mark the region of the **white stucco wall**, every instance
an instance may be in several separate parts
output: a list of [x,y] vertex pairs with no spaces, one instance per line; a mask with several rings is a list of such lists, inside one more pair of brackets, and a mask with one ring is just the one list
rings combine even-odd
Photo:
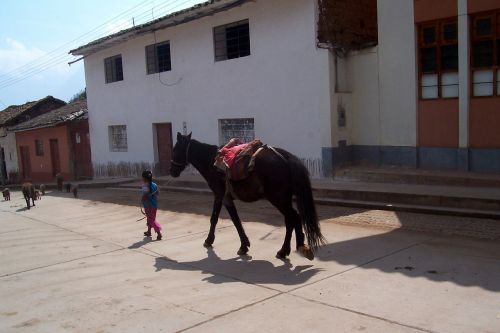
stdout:
[[7,132],[5,136],[0,136],[0,147],[4,148],[7,173],[14,171],[18,171],[18,161],[16,144],[15,133]]
[[[154,152],[152,123],[172,122],[174,140],[176,131],[181,132],[184,120],[195,139],[214,144],[218,143],[218,118],[255,118],[255,135],[266,143],[287,149],[300,157],[311,158],[321,158],[321,146],[329,146],[331,139],[330,121],[325,122],[330,113],[328,50],[316,49],[316,0],[258,0],[228,11],[155,33],[157,42],[169,40],[171,49],[172,71],[161,73],[161,81],[175,85],[165,86],[159,82],[158,74],[146,76],[145,46],[155,42],[153,34],[137,38],[85,58],[85,66],[93,162],[154,161]],[[251,47],[251,56],[219,62],[214,61],[213,35],[212,30],[214,26],[249,18]],[[128,152],[109,152],[108,125],[127,125]],[[105,84],[103,59],[118,54],[122,54],[124,81]]]
[[377,47],[350,53],[347,64],[349,76],[349,84],[351,92],[351,109],[348,115],[347,121],[351,129],[351,145],[381,145],[380,131],[381,127],[381,115],[379,93],[378,68],[378,62]]
[[415,31],[414,26],[413,1],[401,0],[378,0],[378,46],[356,52],[351,52],[346,62],[348,89],[351,93],[351,108],[348,118],[350,129],[351,144],[356,145],[383,146],[416,146],[417,128],[416,77]]
[[415,29],[414,20],[413,1],[407,0],[377,0],[378,18],[378,33],[379,43],[378,47],[379,59],[380,104],[381,116],[381,145],[398,146],[416,146],[416,122],[417,118],[416,89],[416,72]]

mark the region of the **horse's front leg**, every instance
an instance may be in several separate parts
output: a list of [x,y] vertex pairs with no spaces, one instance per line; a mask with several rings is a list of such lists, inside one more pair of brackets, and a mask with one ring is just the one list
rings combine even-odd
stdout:
[[234,202],[230,201],[231,202],[225,203],[225,206],[231,218],[233,223],[237,230],[238,234],[240,238],[241,245],[237,253],[239,255],[246,255],[248,252],[250,246],[250,242],[245,232],[240,219],[237,212]]
[[222,205],[222,199],[217,197],[214,200],[213,209],[210,221],[210,230],[206,240],[205,239],[204,246],[206,247],[210,247],[213,245],[215,238],[215,231],[219,216]]

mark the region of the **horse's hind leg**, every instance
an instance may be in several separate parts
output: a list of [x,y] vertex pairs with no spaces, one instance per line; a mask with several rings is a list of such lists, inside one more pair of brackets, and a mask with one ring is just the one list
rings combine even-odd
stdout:
[[290,246],[293,229],[293,225],[291,225],[289,221],[285,218],[286,228],[286,232],[284,242],[281,249],[277,252],[276,257],[279,259],[285,259],[289,254],[290,256],[291,248],[291,244]]
[[237,253],[239,255],[244,255],[248,253],[248,247],[250,247],[250,242],[245,232],[233,201],[224,204],[233,222],[233,223],[237,230],[239,237],[240,237],[241,245]]
[[222,205],[222,199],[218,198],[215,198],[213,206],[213,209],[210,221],[210,230],[206,240],[205,239],[204,246],[206,247],[210,247],[213,245],[215,238],[215,232],[220,212]]

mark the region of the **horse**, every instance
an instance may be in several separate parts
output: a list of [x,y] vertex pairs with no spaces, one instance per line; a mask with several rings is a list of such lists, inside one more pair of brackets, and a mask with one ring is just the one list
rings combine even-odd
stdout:
[[27,208],[30,209],[30,198],[33,206],[35,206],[35,202],[36,198],[35,188],[33,184],[29,182],[27,182],[22,184],[22,191],[25,201],[26,199]]
[[[279,210],[284,217],[286,231],[283,244],[276,257],[283,260],[290,255],[292,234],[295,230],[297,251],[303,256],[310,260],[314,260],[314,252],[326,241],[321,232],[312,193],[308,170],[299,159],[284,149],[268,147],[255,156],[255,161],[253,170],[247,178],[237,181],[228,180],[230,187],[226,185],[226,176],[213,165],[219,148],[214,145],[203,143],[191,138],[192,134],[184,135],[177,133],[177,141],[173,149],[170,174],[174,178],[179,177],[188,164],[192,165],[206,181],[214,196],[213,208],[210,220],[210,229],[204,244],[207,248],[212,247],[215,240],[215,231],[220,211],[224,204],[238,233],[241,244],[237,254],[245,255],[249,252],[250,243],[237,212],[234,200],[238,199],[245,202],[254,202],[262,199],[266,199]],[[299,213],[293,208],[293,199],[294,195]],[[305,244],[303,225],[305,230],[308,245]]]

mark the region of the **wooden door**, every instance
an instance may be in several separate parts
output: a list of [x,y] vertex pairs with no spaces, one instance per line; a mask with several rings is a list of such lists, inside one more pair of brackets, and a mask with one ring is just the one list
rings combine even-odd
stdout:
[[21,168],[21,174],[22,180],[30,180],[31,178],[31,166],[30,159],[29,146],[20,146],[20,150]]
[[59,173],[61,172],[60,161],[59,149],[58,144],[58,140],[56,139],[50,139],[50,148],[51,158],[52,170],[52,174],[54,177]]
[[172,154],[172,131],[170,123],[163,123],[161,124],[156,124],[156,137],[158,157],[159,169],[160,175],[168,175],[169,173]]

